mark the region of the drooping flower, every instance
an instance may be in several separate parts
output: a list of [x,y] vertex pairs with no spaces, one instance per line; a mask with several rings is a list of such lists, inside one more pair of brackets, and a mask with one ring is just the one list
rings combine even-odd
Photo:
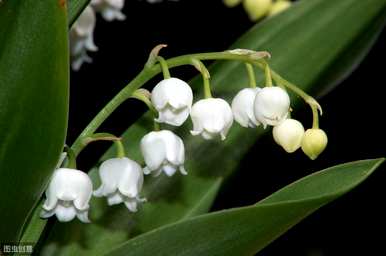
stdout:
[[99,173],[101,181],[101,185],[93,194],[97,197],[107,197],[108,205],[115,205],[123,202],[130,211],[136,212],[138,203],[144,202],[146,200],[140,198],[139,194],[142,188],[144,178],[141,166],[136,162],[126,157],[114,158],[104,161],[99,168]]
[[276,143],[283,147],[286,152],[291,153],[295,152],[295,151],[301,147],[302,141],[304,134],[304,128],[302,124],[298,121],[293,119],[286,119],[281,123],[273,128],[273,137]]
[[287,9],[291,6],[292,2],[288,0],[279,0],[277,1],[276,1],[272,4],[270,10],[269,8],[268,16],[272,16],[281,12],[282,12]]
[[312,129],[308,129],[305,133],[302,142],[302,149],[305,154],[312,160],[314,160],[323,152],[327,145],[328,141],[327,135],[326,134],[323,130],[314,128]]
[[76,216],[81,221],[86,223],[90,222],[88,218],[89,202],[92,195],[92,183],[88,175],[78,170],[66,168],[60,168],[55,170],[52,177],[46,192],[46,200],[42,207],[43,209],[40,215],[43,218],[48,218],[54,215],[62,222],[67,222],[72,220]]
[[228,103],[224,100],[219,98],[207,98],[209,99],[204,99],[197,102],[192,106],[191,114],[191,118],[193,123],[193,129],[191,132],[192,135],[202,135],[203,138],[208,140],[220,136],[222,140],[225,140],[227,134],[233,123],[233,115],[232,110]]
[[179,79],[175,78],[170,78],[163,80],[156,85],[152,91],[151,95],[151,99],[152,103],[156,109],[159,113],[159,116],[156,120],[157,122],[171,124],[169,125],[179,126],[183,124],[189,116],[192,105],[193,99],[193,94],[190,86],[185,82]]
[[272,0],[244,0],[243,3],[244,8],[248,15],[251,21],[256,21],[265,16],[268,12],[272,4]]
[[167,130],[162,130],[160,131],[154,131],[149,133],[142,138],[140,144],[141,151],[145,161],[146,165],[144,169],[144,174],[148,174],[152,173],[156,176],[160,175],[162,171],[168,176],[173,176],[178,169],[182,175],[186,175],[187,173],[184,167],[185,155],[185,150],[184,145],[182,139],[172,132]]
[[70,47],[71,63],[71,67],[75,70],[79,70],[81,66],[84,62],[91,63],[91,58],[87,55],[87,51],[96,51],[97,48],[93,40],[93,36],[96,20],[95,14],[93,10],[90,6],[87,6],[79,17],[75,22],[72,27],[70,31]]
[[260,88],[245,88],[240,91],[234,98],[231,105],[234,118],[241,126],[246,127],[254,128],[261,124],[256,119],[254,112],[254,102],[257,94],[260,90]]
[[91,0],[91,5],[96,11],[101,13],[102,17],[107,21],[119,20],[123,20],[125,19],[125,15],[121,12],[124,6],[124,0]]
[[257,120],[261,122],[264,126],[264,129],[268,125],[274,126],[279,124],[287,118],[290,106],[290,99],[287,93],[284,89],[274,86],[276,87],[266,87],[262,89],[257,93],[254,104],[254,113]]

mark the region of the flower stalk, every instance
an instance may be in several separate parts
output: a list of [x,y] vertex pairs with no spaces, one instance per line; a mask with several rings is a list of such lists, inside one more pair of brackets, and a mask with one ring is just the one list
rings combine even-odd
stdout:
[[204,97],[207,99],[212,97],[210,82],[210,74],[203,62],[198,59],[194,59],[193,58],[192,63],[196,68],[202,75],[203,79],[204,91]]
[[272,79],[271,70],[267,62],[264,61],[263,64],[264,62],[264,66],[265,80],[266,78],[265,83],[265,84],[268,88],[269,87],[273,85]]
[[[159,50],[166,46],[164,45],[160,45],[153,50],[143,70],[128,84],[100,111],[83,131],[75,141],[71,147],[75,155],[79,154],[83,147],[82,143],[83,139],[93,134],[100,126],[123,102],[132,97],[135,93],[135,91],[141,87],[151,79],[163,71],[161,64],[157,63]],[[204,85],[207,97],[211,97],[210,90],[209,78],[206,73],[208,71],[201,61],[212,60],[226,60],[239,61],[254,65],[266,71],[266,67],[264,58],[269,58],[270,54],[264,51],[260,52],[242,49],[233,50],[221,52],[203,53],[184,55],[166,60],[168,68],[172,68],[187,65],[194,65],[197,69],[197,63],[199,63],[200,71],[204,70]],[[309,95],[293,84],[283,78],[274,71],[269,69],[267,80],[269,85],[270,77],[278,84],[286,87],[301,97],[313,108],[315,108],[322,113],[321,108],[317,101]],[[314,115],[314,126],[319,122]]]
[[167,62],[166,61],[163,57],[159,56],[157,56],[157,59],[161,66],[162,71],[164,78],[164,79],[168,79],[171,78],[170,72],[168,66]]
[[254,70],[253,65],[249,63],[245,63],[245,65],[247,72],[249,80],[249,84],[250,88],[254,88],[253,89],[257,87],[256,79]]

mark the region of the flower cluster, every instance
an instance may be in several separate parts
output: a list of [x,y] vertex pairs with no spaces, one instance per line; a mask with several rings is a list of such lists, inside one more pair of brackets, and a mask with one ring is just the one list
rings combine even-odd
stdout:
[[273,137],[276,143],[283,147],[286,152],[291,153],[295,152],[297,149],[302,148],[303,152],[313,160],[324,150],[327,145],[327,137],[324,131],[316,127],[309,129],[305,132],[303,125],[298,121],[289,117],[290,105],[290,97],[284,89],[274,86],[262,88],[247,88],[240,91],[234,98],[232,102],[232,108],[235,120],[243,127],[251,127],[253,128],[262,124],[265,129],[267,125],[273,126]]
[[223,0],[224,4],[228,7],[232,8],[242,3],[244,8],[248,15],[251,21],[256,21],[266,16],[272,16],[281,12],[289,8],[292,4],[290,0]]
[[59,221],[70,221],[76,217],[83,222],[89,222],[88,214],[89,202],[92,196],[99,197],[106,197],[108,205],[124,204],[130,212],[136,212],[139,204],[147,200],[140,197],[145,175],[151,174],[156,177],[162,174],[171,177],[179,171],[183,176],[188,174],[184,167],[185,159],[185,148],[183,140],[172,131],[158,128],[162,123],[174,126],[182,126],[190,116],[193,128],[190,133],[194,136],[201,135],[204,140],[218,139],[225,140],[235,120],[243,127],[250,128],[273,126],[272,132],[274,140],[289,154],[302,147],[303,152],[312,159],[316,159],[325,148],[327,144],[327,137],[323,130],[318,128],[318,110],[319,106],[316,101],[304,93],[300,92],[312,108],[314,120],[312,129],[305,130],[300,122],[290,117],[290,97],[284,88],[272,85],[272,76],[268,64],[264,62],[266,81],[266,86],[262,88],[256,86],[252,64],[246,63],[250,80],[250,88],[245,88],[239,91],[233,99],[231,105],[223,99],[212,97],[209,80],[210,74],[201,61],[197,60],[192,61],[203,75],[205,98],[200,99],[193,103],[193,93],[189,84],[175,77],[170,77],[167,63],[163,58],[158,56],[158,60],[165,78],[155,86],[151,93],[143,89],[137,90],[131,97],[144,101],[154,113],[155,130],[146,134],[141,140],[139,145],[145,165],[142,169],[140,164],[126,157],[123,146],[119,138],[109,134],[94,134],[90,141],[95,141],[99,139],[115,141],[117,148],[117,157],[104,161],[99,168],[99,173],[101,184],[99,188],[93,192],[93,184],[88,175],[76,169],[75,156],[69,151],[68,162],[71,167],[56,169],[46,192],[46,199],[41,216],[45,218],[56,215]]

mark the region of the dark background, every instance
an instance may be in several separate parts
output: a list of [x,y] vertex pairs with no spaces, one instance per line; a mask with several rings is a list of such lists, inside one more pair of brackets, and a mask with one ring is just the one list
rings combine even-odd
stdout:
[[[227,9],[220,1],[182,0],[178,3],[172,2],[150,5],[143,1],[126,1],[124,12],[128,18],[124,21],[108,23],[99,17],[95,34],[95,41],[100,51],[91,54],[94,60],[93,64],[85,64],[78,73],[71,73],[71,104],[68,143],[71,143],[97,112],[129,81],[141,70],[150,49],[158,43],[166,43],[170,46],[162,52],[167,57],[196,52],[219,51],[226,49],[244,32],[254,24],[249,21],[242,7]],[[230,183],[226,184],[213,208],[215,210],[252,204],[291,182],[310,173],[336,164],[360,159],[384,157],[386,152],[385,97],[383,92],[385,84],[383,78],[385,70],[384,59],[385,34],[384,31],[379,40],[364,61],[352,75],[328,95],[320,100],[325,112],[321,120],[321,127],[327,131],[329,138],[329,147],[316,161],[309,161],[300,150],[294,154],[287,154],[273,142],[270,133],[260,139],[241,163],[241,167]],[[322,208],[267,247],[258,255],[386,255],[384,232],[386,212],[383,208],[386,178],[384,165],[362,185],[340,199]],[[145,110],[142,105],[135,102],[128,102],[118,109],[101,130],[120,134]],[[87,149],[79,158],[79,164],[82,169],[87,169],[104,151],[109,145],[101,143]],[[194,76],[194,71],[187,69],[177,75],[188,80]],[[303,121],[309,113],[307,109],[298,109],[297,117]]]

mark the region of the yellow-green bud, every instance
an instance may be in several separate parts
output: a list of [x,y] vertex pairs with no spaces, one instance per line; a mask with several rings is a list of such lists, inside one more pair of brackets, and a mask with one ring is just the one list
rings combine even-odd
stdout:
[[249,16],[250,20],[255,21],[256,21],[268,14],[268,12],[270,9],[272,4],[272,0],[244,0],[243,3],[244,8]]
[[223,2],[227,7],[231,8],[236,6],[242,2],[242,0],[223,0]]
[[308,129],[305,133],[303,137],[302,144],[302,149],[305,154],[312,160],[314,160],[323,152],[327,145],[328,141],[327,135],[326,134],[323,130],[319,129]]
[[290,1],[286,0],[280,0],[278,1],[277,1],[272,4],[270,9],[268,13],[268,16],[272,16],[281,12],[285,10],[290,7],[292,3]]

